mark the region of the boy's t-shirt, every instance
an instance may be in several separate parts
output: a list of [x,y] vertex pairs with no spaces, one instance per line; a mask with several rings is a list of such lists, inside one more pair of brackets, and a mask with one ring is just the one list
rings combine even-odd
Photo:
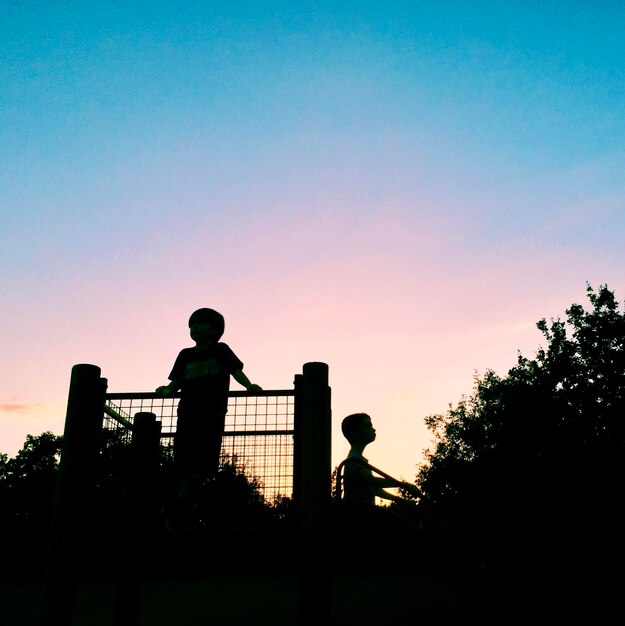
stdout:
[[175,362],[168,379],[178,381],[181,386],[181,397],[178,409],[179,413],[199,410],[203,412],[227,412],[228,396],[231,375],[238,370],[243,369],[243,364],[227,344],[220,342],[209,348],[201,351],[194,347],[181,350]]

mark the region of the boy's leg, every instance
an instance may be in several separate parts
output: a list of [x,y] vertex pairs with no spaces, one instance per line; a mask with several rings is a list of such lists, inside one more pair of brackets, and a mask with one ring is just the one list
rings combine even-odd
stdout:
[[203,494],[201,505],[201,515],[207,520],[214,518],[214,512],[211,511],[213,501],[211,496],[214,492],[213,481],[216,479],[219,469],[225,417],[222,413],[211,417],[209,421],[210,427],[202,440],[200,472],[199,473],[200,478],[198,486],[199,491]]
[[194,422],[192,428],[187,421],[179,420],[174,442],[174,457],[178,475],[180,487],[176,497],[174,507],[180,522],[187,526],[198,526],[202,524],[200,517],[200,498],[202,485],[209,479],[214,479],[218,471],[220,454],[225,420],[225,414],[203,416],[202,422]]
[[193,502],[199,480],[197,476],[196,459],[197,436],[189,422],[179,415],[176,432],[174,436],[174,469],[176,485],[176,490],[171,501],[163,508],[166,529],[172,532],[181,531],[187,523],[186,519],[190,510],[197,507]]

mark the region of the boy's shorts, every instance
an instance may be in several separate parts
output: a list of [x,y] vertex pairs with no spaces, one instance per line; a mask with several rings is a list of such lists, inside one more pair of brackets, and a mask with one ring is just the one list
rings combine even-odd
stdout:
[[203,478],[215,477],[218,469],[225,422],[225,414],[182,415],[178,416],[176,432],[174,436],[174,459],[178,472],[182,475],[198,474]]

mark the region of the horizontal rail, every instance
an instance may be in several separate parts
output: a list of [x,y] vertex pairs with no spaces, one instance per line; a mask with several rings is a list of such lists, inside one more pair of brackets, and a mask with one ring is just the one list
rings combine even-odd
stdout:
[[[251,430],[229,431],[224,431],[223,436],[268,436],[291,435],[295,434],[293,429],[284,429],[282,430]],[[161,439],[174,437],[175,433],[161,433]]]
[[[114,393],[107,393],[105,397],[108,400],[143,399],[160,399],[181,398],[180,391],[165,397],[154,392],[116,392]],[[252,397],[295,396],[294,390],[263,390],[254,392],[244,391],[230,391],[228,397]]]

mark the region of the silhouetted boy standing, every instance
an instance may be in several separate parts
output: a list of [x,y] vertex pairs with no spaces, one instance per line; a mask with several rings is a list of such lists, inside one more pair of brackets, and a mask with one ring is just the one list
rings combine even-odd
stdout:
[[224,332],[225,324],[223,316],[213,309],[203,308],[195,311],[189,318],[190,337],[196,342],[195,347],[181,349],[169,376],[170,384],[156,388],[156,393],[166,398],[179,390],[181,394],[177,412],[177,425],[174,440],[174,456],[176,468],[182,484],[174,508],[191,515],[196,514],[198,490],[203,480],[216,476],[217,472],[227,410],[230,375],[249,391],[260,391],[261,387],[250,382],[243,372],[243,364],[228,345],[219,341]]

